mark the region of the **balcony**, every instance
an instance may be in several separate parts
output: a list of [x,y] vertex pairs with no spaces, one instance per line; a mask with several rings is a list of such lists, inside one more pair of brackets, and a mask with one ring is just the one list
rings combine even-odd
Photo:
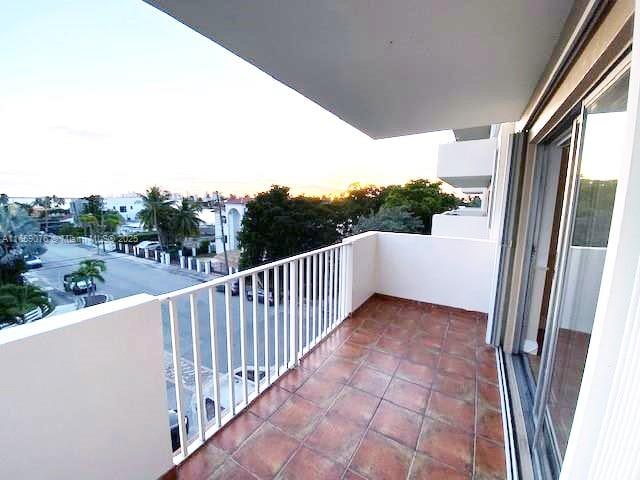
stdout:
[[257,478],[445,478],[449,479],[478,478],[503,478],[505,466],[500,397],[497,386],[495,355],[492,348],[484,346],[485,314],[382,296],[373,296],[300,361],[300,365],[278,380],[240,415],[166,478],[192,479]]
[[[0,399],[3,427],[14,434],[0,438],[0,469],[6,478],[213,478],[307,478],[311,471],[319,478],[504,478],[505,472],[501,403],[493,348],[483,345],[494,275],[495,241],[371,232],[346,239],[341,243],[157,297],[140,295],[5,331],[0,339],[0,364],[12,366],[4,374],[7,389]],[[168,409],[176,412],[170,429]]]
[[489,187],[493,175],[497,149],[497,138],[492,138],[473,140],[444,144],[439,147],[437,173],[438,177],[454,187],[464,189],[476,189]]

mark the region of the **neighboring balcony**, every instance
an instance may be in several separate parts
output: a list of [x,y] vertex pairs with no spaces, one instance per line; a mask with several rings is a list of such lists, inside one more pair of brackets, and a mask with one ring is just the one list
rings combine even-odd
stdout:
[[437,176],[445,182],[456,188],[466,189],[487,188],[491,183],[496,161],[497,143],[497,138],[487,138],[487,139],[463,141],[440,145],[438,155]]
[[500,398],[494,350],[483,343],[493,283],[496,243],[483,240],[372,232],[347,239],[338,244],[157,297],[140,295],[2,332],[0,354],[6,390],[0,398],[2,427],[13,434],[0,437],[0,474],[8,478],[158,478],[166,473],[167,478],[307,478],[309,471],[321,478],[426,478],[436,475],[453,478],[505,478],[505,461]]
[[489,227],[488,216],[484,214],[480,208],[463,208],[446,212],[442,214],[433,215],[432,220],[432,234],[436,236],[451,237],[473,238],[478,239],[487,239],[489,236]]

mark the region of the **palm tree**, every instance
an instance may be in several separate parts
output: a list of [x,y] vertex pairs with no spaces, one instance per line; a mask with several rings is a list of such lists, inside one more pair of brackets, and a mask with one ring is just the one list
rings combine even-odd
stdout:
[[197,214],[202,210],[202,206],[198,202],[183,198],[174,215],[173,214],[172,228],[176,236],[182,239],[197,234],[199,231],[199,225],[202,221]]
[[[85,281],[89,285],[95,285],[95,279],[103,283],[105,282],[102,273],[106,271],[106,263],[102,260],[88,259],[80,262],[78,269],[71,274],[71,282]],[[88,288],[88,293],[89,297],[93,293],[92,288]]]
[[138,215],[145,229],[150,230],[154,229],[158,233],[158,237],[162,250],[163,248],[161,225],[166,224],[166,220],[171,216],[173,202],[170,198],[169,192],[160,190],[159,186],[152,186],[146,191],[144,195],[140,195],[143,201],[144,207]]
[[11,323],[21,323],[23,315],[34,309],[39,307],[43,310],[50,309],[50,302],[46,293],[39,288],[32,285],[25,285],[5,284],[0,287],[0,321]]
[[84,213],[79,216],[80,223],[82,224],[85,230],[85,236],[88,230],[88,235],[95,239],[95,230],[98,223],[97,219],[93,213]]

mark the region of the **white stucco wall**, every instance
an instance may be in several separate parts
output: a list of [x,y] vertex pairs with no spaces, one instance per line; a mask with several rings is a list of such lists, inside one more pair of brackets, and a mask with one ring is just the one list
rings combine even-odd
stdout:
[[0,368],[2,383],[0,398],[0,479],[155,479],[168,470],[172,464],[163,364],[160,303],[153,297],[142,294],[30,324],[3,330],[0,334]]
[[489,235],[488,220],[488,216],[459,215],[443,214],[438,214],[432,216],[432,235],[437,236],[460,237],[464,238],[487,239]]
[[[123,217],[125,221],[135,221],[139,212],[145,207],[140,196],[123,196],[121,197],[104,197],[103,200],[105,209],[117,212]],[[121,206],[127,211],[124,212],[120,211]]]
[[[237,234],[239,233],[246,208],[246,204],[239,202],[225,202],[225,214],[227,221],[224,225],[224,232],[227,237],[226,247],[228,250],[239,249],[239,243],[237,239]],[[214,224],[216,240],[215,241],[216,253],[222,253],[223,249],[221,230],[220,217],[217,211],[215,212],[215,222]]]
[[356,310],[360,306],[377,291],[377,263],[378,259],[377,252],[377,232],[368,232],[362,234],[347,238],[343,243],[352,245],[352,262],[353,268],[352,277],[353,281],[352,286],[352,310]]
[[468,239],[392,233],[379,233],[377,237],[376,265],[377,269],[377,293],[488,313],[491,302],[494,263],[497,243],[488,240]]
[[437,176],[454,187],[461,188],[485,188],[489,186],[493,174],[497,144],[497,138],[486,138],[488,139],[473,140],[450,143],[440,145],[438,153]]

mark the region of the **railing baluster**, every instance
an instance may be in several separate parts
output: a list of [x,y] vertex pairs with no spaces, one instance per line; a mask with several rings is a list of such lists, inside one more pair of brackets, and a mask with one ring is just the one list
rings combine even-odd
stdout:
[[323,300],[322,298],[323,306],[323,336],[325,335],[328,329],[328,279],[329,269],[328,256],[328,252],[323,252],[324,273],[323,284]]
[[333,328],[333,298],[334,276],[334,250],[329,251],[329,293],[328,297],[329,307],[328,311],[329,319],[329,329]]
[[215,287],[208,288],[209,314],[209,323],[211,335],[211,351],[212,359],[213,381],[214,408],[215,414],[215,423],[217,428],[221,427],[220,410],[219,374],[219,367],[217,347],[216,303],[215,292]]
[[333,289],[333,323],[335,326],[340,318],[338,312],[338,297],[340,290],[340,283],[339,285],[340,277],[339,273],[340,271],[340,250],[336,248],[334,255],[334,261],[333,274],[335,278]]
[[309,351],[311,347],[311,343],[310,318],[310,298],[311,276],[311,258],[309,255],[306,259],[305,271],[306,275],[306,350]]
[[297,336],[298,336],[297,327],[297,313],[296,309],[297,289],[297,277],[296,273],[297,267],[297,261],[292,261],[289,266],[290,268],[290,315],[289,321],[290,325],[290,361],[293,365],[297,365],[298,361]]
[[275,370],[276,376],[280,376],[279,344],[279,303],[280,297],[279,274],[279,267],[275,266],[274,271],[274,340],[274,344]]
[[242,386],[244,405],[248,405],[248,395],[247,372],[246,345],[246,324],[245,301],[245,278],[242,276],[239,280],[239,309],[240,337],[241,357],[242,379]]
[[312,316],[313,322],[313,331],[314,345],[318,342],[317,332],[317,294],[317,290],[318,284],[317,280],[318,268],[317,262],[318,258],[317,255],[313,255],[312,260],[312,275],[313,279],[312,282],[312,292],[313,312]]
[[257,395],[260,391],[260,387],[259,382],[255,381],[256,375],[258,371],[258,366],[259,362],[258,355],[258,321],[256,313],[256,304],[257,300],[256,295],[256,282],[255,273],[252,276],[252,292],[253,296],[252,315],[253,337],[253,352],[254,374],[254,390]]
[[197,311],[197,306],[195,294],[189,294],[190,316],[192,335],[193,360],[194,366],[195,389],[198,423],[198,436],[203,443],[205,439],[205,430],[206,422],[204,414],[201,375],[200,368],[201,364],[200,355],[200,332]]
[[346,252],[346,248],[340,246],[340,259],[341,257],[340,266],[340,296],[339,309],[339,313],[340,321],[344,320],[345,316],[344,311],[345,286],[346,282],[345,277]]
[[[270,385],[270,372],[269,349],[269,278],[269,271],[267,268],[264,272],[263,283],[264,307],[264,357],[266,386]],[[255,382],[259,383],[259,374]]]
[[289,366],[290,351],[289,330],[289,310],[290,306],[289,304],[290,300],[289,275],[290,265],[286,263],[283,267],[284,286],[283,301],[283,357],[285,371]]
[[186,428],[184,420],[184,414],[183,401],[184,395],[182,379],[181,350],[180,346],[179,323],[177,308],[175,300],[169,300],[169,313],[173,351],[174,377],[176,389],[176,399],[180,445],[180,449],[183,456],[187,457],[187,437]]
[[236,412],[235,397],[235,388],[233,366],[233,353],[232,346],[233,332],[231,318],[231,294],[228,281],[225,285],[225,307],[226,329],[227,362],[229,407],[233,416]]
[[302,355],[304,351],[303,323],[304,319],[303,314],[303,304],[304,300],[303,296],[304,290],[304,263],[303,259],[298,259],[298,266],[299,270],[298,275],[299,279],[298,306],[298,327],[299,339],[297,355],[297,360],[299,360]]

